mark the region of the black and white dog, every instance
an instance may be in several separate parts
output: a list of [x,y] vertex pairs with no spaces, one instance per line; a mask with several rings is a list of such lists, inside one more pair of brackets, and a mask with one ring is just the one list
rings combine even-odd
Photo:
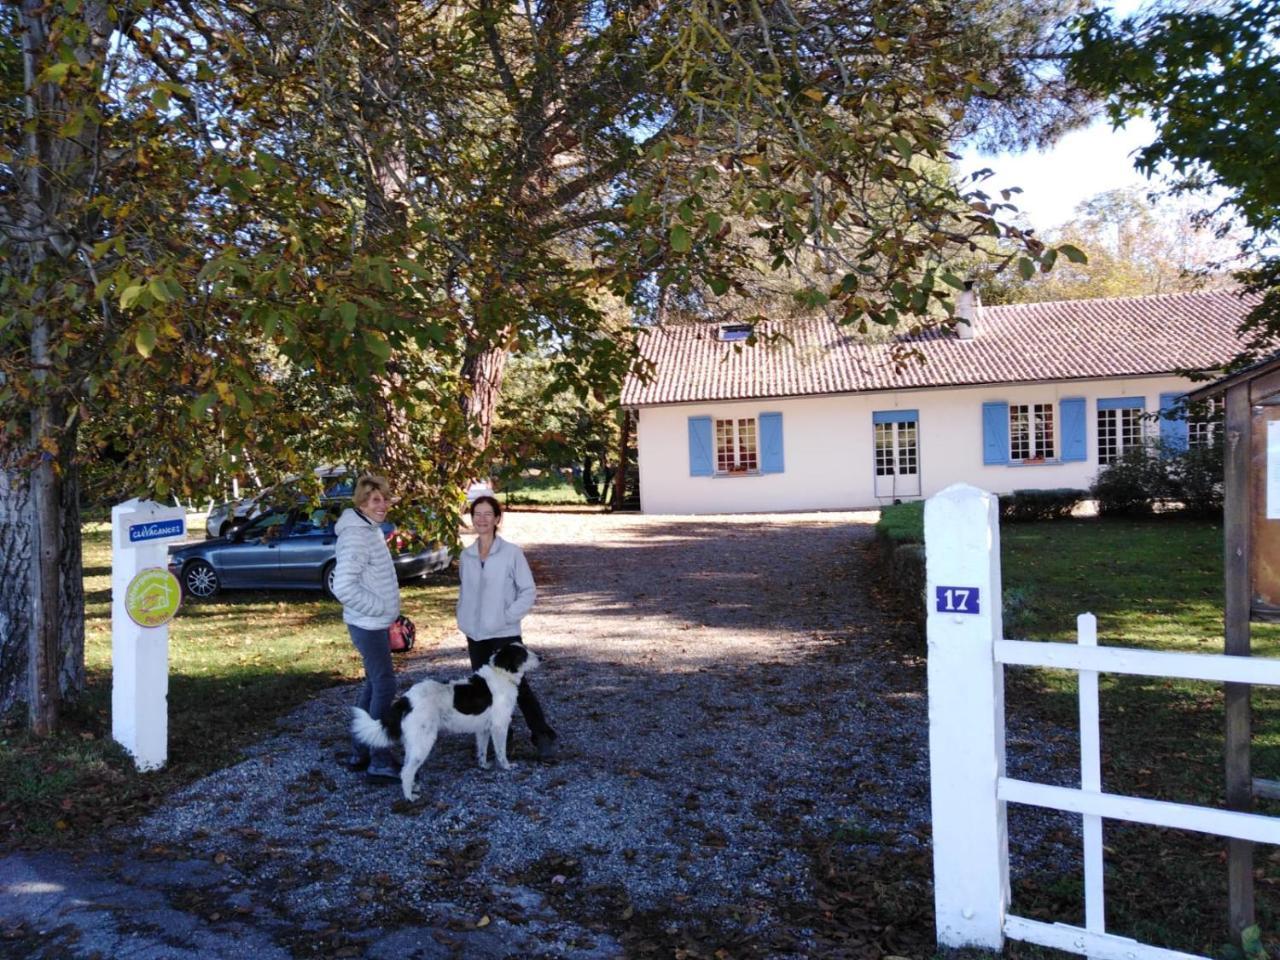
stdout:
[[445,683],[426,679],[414,685],[394,703],[381,721],[373,719],[364,709],[353,708],[352,730],[357,739],[374,748],[386,748],[398,741],[403,743],[405,757],[401,772],[402,791],[406,800],[416,800],[414,785],[416,773],[428,757],[440,732],[475,733],[478,766],[489,769],[488,747],[491,740],[498,766],[505,771],[511,767],[506,755],[507,734],[516,702],[518,687],[525,673],[536,668],[540,662],[537,655],[519,643],[511,643],[499,650],[471,678]]

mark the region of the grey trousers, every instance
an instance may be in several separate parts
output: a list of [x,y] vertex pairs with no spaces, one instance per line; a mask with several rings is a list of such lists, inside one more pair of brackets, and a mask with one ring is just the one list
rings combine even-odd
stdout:
[[[356,705],[365,710],[376,720],[380,720],[393,702],[396,692],[396,684],[389,644],[389,632],[387,628],[373,630],[347,624],[349,634],[363,661],[365,676]],[[359,755],[371,755],[371,768],[393,765],[390,750],[371,750],[368,746],[353,740],[353,748]]]

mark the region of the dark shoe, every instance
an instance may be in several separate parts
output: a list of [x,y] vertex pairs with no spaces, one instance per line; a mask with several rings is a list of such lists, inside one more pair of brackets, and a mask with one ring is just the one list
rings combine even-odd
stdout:
[[553,762],[557,759],[558,751],[555,738],[545,738],[536,741],[537,758],[540,762],[547,763]]
[[400,779],[400,772],[398,768],[394,766],[383,764],[372,764],[367,770],[365,776],[368,781],[380,783],[391,782],[399,783]]
[[370,764],[370,756],[366,753],[353,752],[341,761],[342,765],[349,771],[354,772],[361,772],[366,770]]
[[400,776],[400,765],[390,750],[379,749],[371,752],[371,760],[365,777],[372,782],[399,782]]

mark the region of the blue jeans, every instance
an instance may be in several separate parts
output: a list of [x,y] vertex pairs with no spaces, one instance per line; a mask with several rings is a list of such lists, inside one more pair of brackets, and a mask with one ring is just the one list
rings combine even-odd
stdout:
[[[365,710],[376,720],[381,720],[396,696],[396,684],[389,644],[389,628],[374,630],[347,624],[349,634],[363,661],[365,677],[356,705]],[[389,751],[372,751],[375,765],[379,759],[389,761]],[[371,752],[367,745],[355,741],[354,746],[356,752],[363,755]]]

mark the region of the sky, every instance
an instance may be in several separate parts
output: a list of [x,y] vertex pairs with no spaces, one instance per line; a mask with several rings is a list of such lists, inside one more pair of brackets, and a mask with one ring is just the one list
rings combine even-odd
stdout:
[[1154,127],[1145,119],[1134,120],[1121,130],[1113,131],[1108,121],[1100,116],[1090,126],[1068,134],[1046,151],[1031,151],[1021,154],[982,154],[973,150],[965,151],[956,169],[962,176],[987,166],[996,172],[981,189],[995,197],[1000,189],[1017,186],[1024,191],[1010,198],[1027,216],[1031,224],[1041,234],[1070,219],[1077,204],[1107,190],[1128,186],[1157,186],[1134,171],[1132,152],[1155,139]]

